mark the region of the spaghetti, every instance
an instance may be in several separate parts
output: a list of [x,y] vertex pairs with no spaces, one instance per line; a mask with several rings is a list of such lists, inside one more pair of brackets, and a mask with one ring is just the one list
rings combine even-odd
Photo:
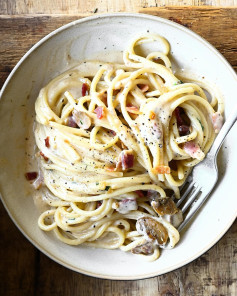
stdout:
[[[46,86],[40,92],[35,105],[36,113],[35,140],[39,150],[37,154],[40,166],[40,172],[36,187],[40,187],[42,181],[41,191],[43,200],[49,208],[40,215],[38,225],[44,231],[54,231],[58,239],[70,245],[82,244],[94,247],[113,249],[119,248],[123,251],[131,251],[151,261],[156,260],[160,254],[160,248],[173,248],[179,240],[179,233],[176,228],[182,219],[182,215],[170,196],[180,197],[179,188],[185,181],[192,167],[204,158],[222,124],[223,103],[220,97],[210,85],[191,82],[187,79],[174,76],[169,58],[169,44],[163,37],[153,34],[145,34],[133,40],[123,54],[124,64],[89,62],[85,62],[55,78]],[[136,53],[137,47],[148,42],[159,42],[163,48],[163,52],[153,52],[144,57]]]

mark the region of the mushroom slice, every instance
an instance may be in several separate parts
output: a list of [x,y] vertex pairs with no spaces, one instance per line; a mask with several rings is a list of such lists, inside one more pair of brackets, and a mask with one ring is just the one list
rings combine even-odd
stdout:
[[179,226],[183,221],[183,214],[181,210],[177,210],[179,211],[173,215],[164,215],[163,218],[170,223],[176,228],[180,227]]
[[147,242],[141,245],[139,245],[132,249],[131,252],[134,254],[138,254],[149,255],[153,253],[154,251],[153,244],[151,242]]
[[178,212],[178,208],[176,206],[174,202],[171,198],[162,198],[164,199],[154,200],[151,203],[151,204],[156,213],[160,216],[169,215],[173,215]]
[[163,226],[163,224],[154,219],[150,217],[142,217],[137,220],[136,226],[138,233],[144,235],[145,239],[150,242],[155,240],[160,245],[164,245],[167,243],[168,239],[168,233],[167,229]]

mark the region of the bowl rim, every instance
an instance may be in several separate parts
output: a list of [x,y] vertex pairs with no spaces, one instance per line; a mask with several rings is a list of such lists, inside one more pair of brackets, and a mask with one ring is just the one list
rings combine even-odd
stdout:
[[[226,59],[212,44],[196,33],[180,24],[174,22],[161,17],[151,15],[142,13],[117,12],[115,13],[104,13],[81,18],[64,25],[51,32],[42,38],[25,53],[17,63],[5,81],[0,91],[0,101],[3,96],[7,86],[17,70],[21,65],[34,51],[48,40],[63,31],[78,24],[89,22],[92,20],[109,18],[114,17],[130,17],[147,19],[163,23],[180,30],[192,36],[215,54],[225,65],[237,83],[237,76],[231,65]],[[165,269],[161,272],[154,272],[141,276],[125,276],[127,277],[119,276],[109,276],[88,271],[81,268],[77,268],[70,264],[60,260],[61,259],[55,256],[39,245],[37,241],[33,240],[18,223],[8,208],[6,203],[0,191],[0,198],[9,216],[21,233],[39,250],[45,255],[54,261],[63,266],[72,270],[83,274],[89,276],[102,279],[115,280],[138,280],[150,278],[170,272],[182,267],[191,262],[202,255],[215,245],[229,229],[234,222],[236,217],[231,218],[226,226],[218,236],[210,243],[190,258],[183,260],[182,264],[178,263]]]

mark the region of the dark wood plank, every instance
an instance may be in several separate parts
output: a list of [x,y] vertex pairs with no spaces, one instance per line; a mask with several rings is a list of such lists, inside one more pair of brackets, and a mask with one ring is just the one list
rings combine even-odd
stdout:
[[36,43],[43,37],[52,31],[63,25],[72,21],[80,18],[79,16],[65,17],[56,17],[48,16],[32,17],[30,16],[26,17],[4,16],[0,16],[0,40],[1,44],[0,49],[0,55],[1,59],[0,68],[0,74],[1,78],[0,83],[0,89],[3,83],[13,68],[23,55]]
[[[206,39],[218,49],[227,59],[236,70],[237,68],[237,8],[224,8],[220,9],[208,8],[187,8],[172,7],[168,8],[147,8],[140,11],[166,18],[180,23],[196,32]],[[55,17],[51,16],[31,17],[24,18],[20,17],[2,17],[0,20],[0,34],[2,42],[1,44],[0,53],[3,60],[0,69],[1,74],[6,78],[12,68],[22,55],[24,53],[33,45],[44,36],[60,26],[76,19],[81,18],[81,15],[75,16],[61,16]]]
[[[185,7],[168,7],[164,8],[160,8],[146,8],[141,10],[141,12],[158,16],[175,21],[189,28],[203,37],[216,47],[220,51],[237,71],[237,8],[213,8],[197,7],[193,8]],[[33,17],[29,16],[25,17],[12,16],[14,17],[4,16],[0,17],[0,38],[1,42],[0,51],[1,61],[0,70],[0,74],[4,80],[20,58],[29,49],[44,36],[62,25],[81,18],[81,15],[70,15],[66,16],[37,16]]]
[[204,6],[202,7],[170,7],[148,8],[141,9],[140,12],[149,14],[165,18],[178,23],[188,28],[197,33],[208,41],[219,50],[234,68],[237,71],[237,8],[217,8]]
[[19,231],[11,220],[3,206],[1,202],[0,203],[0,273],[0,295],[14,296],[21,295],[34,295],[35,273],[35,261],[37,258],[36,254],[39,253]]
[[99,0],[88,1],[82,0],[55,0],[51,1],[45,0],[0,0],[0,10],[2,14],[16,15],[23,14],[76,14],[81,13],[86,14],[96,12],[100,13],[115,12],[121,12],[125,11],[130,12],[137,12],[140,8],[145,7],[180,6],[178,7],[187,6],[192,6],[192,7],[205,5],[214,6],[230,6],[236,6],[236,0],[164,0],[145,0],[129,0],[131,1],[123,0],[118,1],[116,0],[105,1]]

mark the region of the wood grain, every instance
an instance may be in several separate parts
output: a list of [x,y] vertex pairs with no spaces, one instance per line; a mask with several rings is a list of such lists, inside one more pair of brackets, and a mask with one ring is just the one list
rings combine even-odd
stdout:
[[124,11],[129,12],[138,12],[141,8],[154,7],[177,6],[183,7],[184,6],[218,6],[216,7],[224,6],[237,6],[237,0],[132,0],[128,1],[122,0],[102,0],[98,1],[94,0],[87,1],[83,0],[56,0],[52,1],[44,0],[0,0],[0,13],[8,15],[31,14],[70,14],[74,15],[76,14],[87,15],[93,13],[96,9],[98,13],[116,12],[120,12]]
[[[186,7],[162,7],[160,8],[141,8],[140,12],[154,15],[168,19],[179,23],[189,28],[203,37],[218,49],[230,63],[236,71],[237,69],[237,8],[224,8],[198,7],[194,8]],[[25,17],[21,16],[4,16],[0,17],[0,35],[1,41],[0,54],[1,58],[0,73],[4,80],[21,57],[25,52],[44,36],[57,28],[74,20],[82,18],[82,15],[55,16],[29,16]]]
[[39,251],[34,248],[22,235],[10,219],[6,212],[1,203],[0,204],[0,273],[0,295],[33,295],[35,283],[35,277],[36,273],[35,264],[37,260],[37,254]]
[[0,205],[0,259],[0,277],[1,281],[0,288],[0,295],[15,296],[23,296],[27,295],[42,296],[46,295],[55,296],[121,296],[232,296],[237,295],[237,222],[234,223],[230,229],[220,241],[210,250],[193,262],[185,266],[167,274],[149,279],[134,281],[116,281],[104,280],[90,277],[71,271],[56,263],[34,248],[23,236],[11,221],[1,203]]
[[[8,216],[0,203],[0,295],[14,296],[19,295],[74,295],[132,296],[136,295],[163,296],[200,296],[204,295],[221,296],[231,296],[237,295],[237,221],[233,225],[223,238],[210,250],[193,262],[177,270],[161,276],[146,280],[132,281],[117,281],[101,280],[76,273],[57,264],[37,250],[23,237]],[[191,9],[187,7],[177,7],[143,8],[139,0],[139,11],[163,17],[180,23],[193,30],[217,47],[237,71],[237,9],[227,8],[196,7]],[[0,88],[14,66],[27,50],[45,35],[58,27],[85,15],[84,12],[71,15],[33,15],[23,16],[17,15],[13,16],[3,15],[0,18]],[[10,12],[19,13],[26,13],[25,7],[21,6],[22,10],[16,10],[16,5],[33,5],[28,12],[40,13],[35,8],[32,1],[0,1],[0,11],[5,4]],[[127,1],[132,5],[138,5],[133,1]],[[99,1],[90,1],[97,6]],[[34,2],[39,5],[40,0]],[[58,0],[53,4],[62,2]],[[51,3],[46,7],[51,7]]]
[[188,28],[202,36],[219,50],[236,70],[237,68],[237,8],[220,8],[216,9],[211,7],[202,7],[193,9],[192,7],[182,7],[184,8],[176,7],[167,7],[165,8],[145,8],[140,10],[139,12],[145,13],[161,17],[163,17],[176,22]]

